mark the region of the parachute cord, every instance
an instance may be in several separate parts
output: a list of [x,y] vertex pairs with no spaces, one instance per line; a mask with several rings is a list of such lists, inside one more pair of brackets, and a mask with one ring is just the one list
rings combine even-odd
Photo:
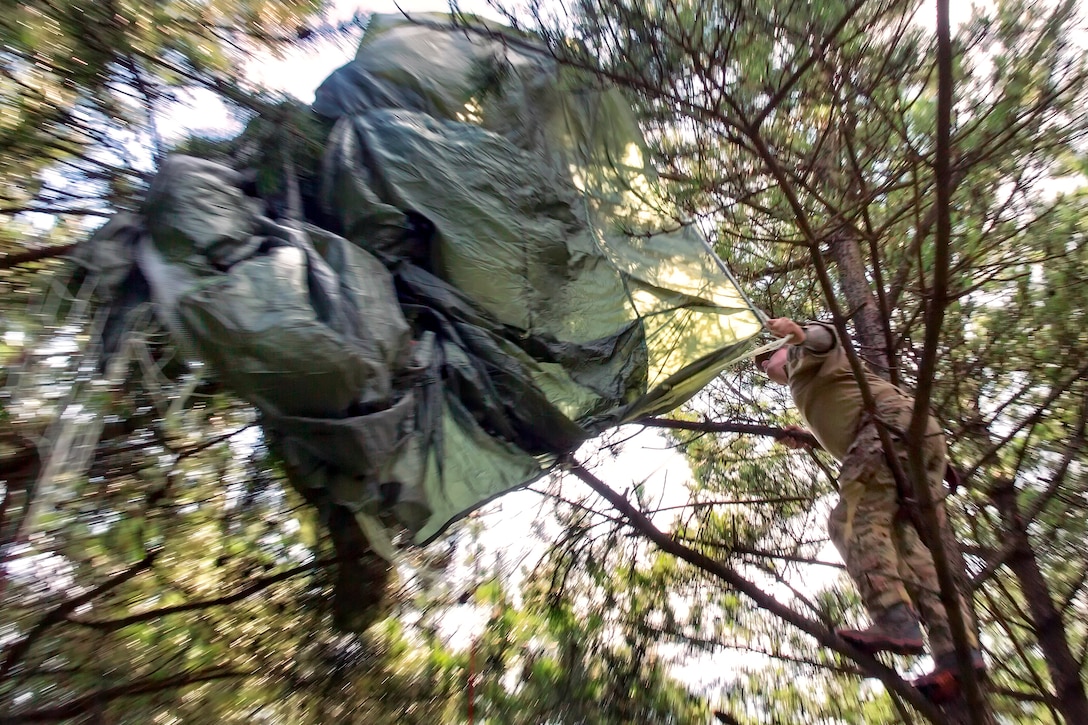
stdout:
[[[748,306],[764,328],[769,319],[768,315],[755,305],[731,272],[728,266],[717,253],[706,235],[700,232],[698,236],[708,254],[722,273],[727,277],[743,300]],[[777,349],[780,345],[776,345],[773,349]]]
[[[728,266],[717,253],[707,237],[700,233],[699,237],[705,249],[722,273],[727,277],[743,300],[751,310],[766,331],[769,318],[765,312],[755,305],[731,272]],[[788,344],[789,338],[776,338],[765,344],[748,351],[734,360],[736,362],[753,359],[762,354],[775,351]]]
[[789,338],[776,338],[765,344],[759,346],[735,358],[733,362],[739,362],[754,358],[765,353],[775,351],[789,344]]

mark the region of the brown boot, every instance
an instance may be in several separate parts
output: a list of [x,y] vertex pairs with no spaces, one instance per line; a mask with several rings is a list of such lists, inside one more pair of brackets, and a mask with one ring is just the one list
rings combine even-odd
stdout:
[[902,603],[893,606],[877,616],[873,625],[864,630],[850,629],[836,629],[838,635],[857,648],[870,654],[885,651],[903,655],[917,655],[924,652],[924,644],[918,616],[908,604]]
[[[944,704],[953,700],[960,696],[961,690],[961,672],[954,652],[935,656],[935,667],[932,672],[914,680],[911,684],[919,690],[921,694],[935,704]],[[977,677],[982,677],[985,673],[985,664],[980,651],[972,649],[971,656],[971,661]]]

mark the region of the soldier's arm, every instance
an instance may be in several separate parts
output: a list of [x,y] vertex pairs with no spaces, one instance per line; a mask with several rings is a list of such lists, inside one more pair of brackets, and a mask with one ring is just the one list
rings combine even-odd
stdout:
[[837,337],[833,328],[825,323],[813,322],[801,325],[789,318],[774,318],[767,322],[767,329],[777,336],[787,338],[789,343],[801,347],[810,352],[817,354],[823,354],[831,351],[837,344]]
[[837,346],[838,340],[835,330],[829,324],[817,322],[810,322],[803,326],[803,341],[800,345],[810,352],[818,354],[823,354],[829,352]]

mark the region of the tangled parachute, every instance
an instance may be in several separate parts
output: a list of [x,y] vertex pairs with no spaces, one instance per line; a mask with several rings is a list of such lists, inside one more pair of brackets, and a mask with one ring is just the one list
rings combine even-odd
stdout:
[[117,215],[84,247],[79,260],[100,276],[105,299],[122,306],[134,275],[143,279],[157,314],[189,356],[203,360],[230,389],[259,408],[267,438],[278,446],[294,484],[312,500],[328,500],[351,510],[373,537],[376,520],[395,520],[423,544],[480,503],[538,478],[556,458],[609,427],[672,409],[694,394],[734,360],[761,325],[742,294],[707,253],[697,228],[678,224],[655,182],[638,125],[620,93],[534,52],[530,42],[504,44],[501,29],[476,32],[409,23],[399,16],[374,16],[354,60],[332,74],[318,90],[311,112],[321,130],[320,161],[310,170],[285,162],[281,196],[261,199],[244,165],[178,155],[166,158],[148,192],[141,215]]

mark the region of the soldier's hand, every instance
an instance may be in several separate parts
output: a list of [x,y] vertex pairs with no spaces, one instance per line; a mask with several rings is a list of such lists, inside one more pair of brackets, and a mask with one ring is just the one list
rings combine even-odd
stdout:
[[786,337],[791,344],[802,344],[805,340],[805,333],[802,327],[790,318],[775,318],[767,321],[766,326],[769,331],[778,337]]
[[783,428],[784,434],[777,440],[784,446],[791,449],[806,449],[811,447],[809,440],[810,433],[802,427],[794,425],[788,425]]

